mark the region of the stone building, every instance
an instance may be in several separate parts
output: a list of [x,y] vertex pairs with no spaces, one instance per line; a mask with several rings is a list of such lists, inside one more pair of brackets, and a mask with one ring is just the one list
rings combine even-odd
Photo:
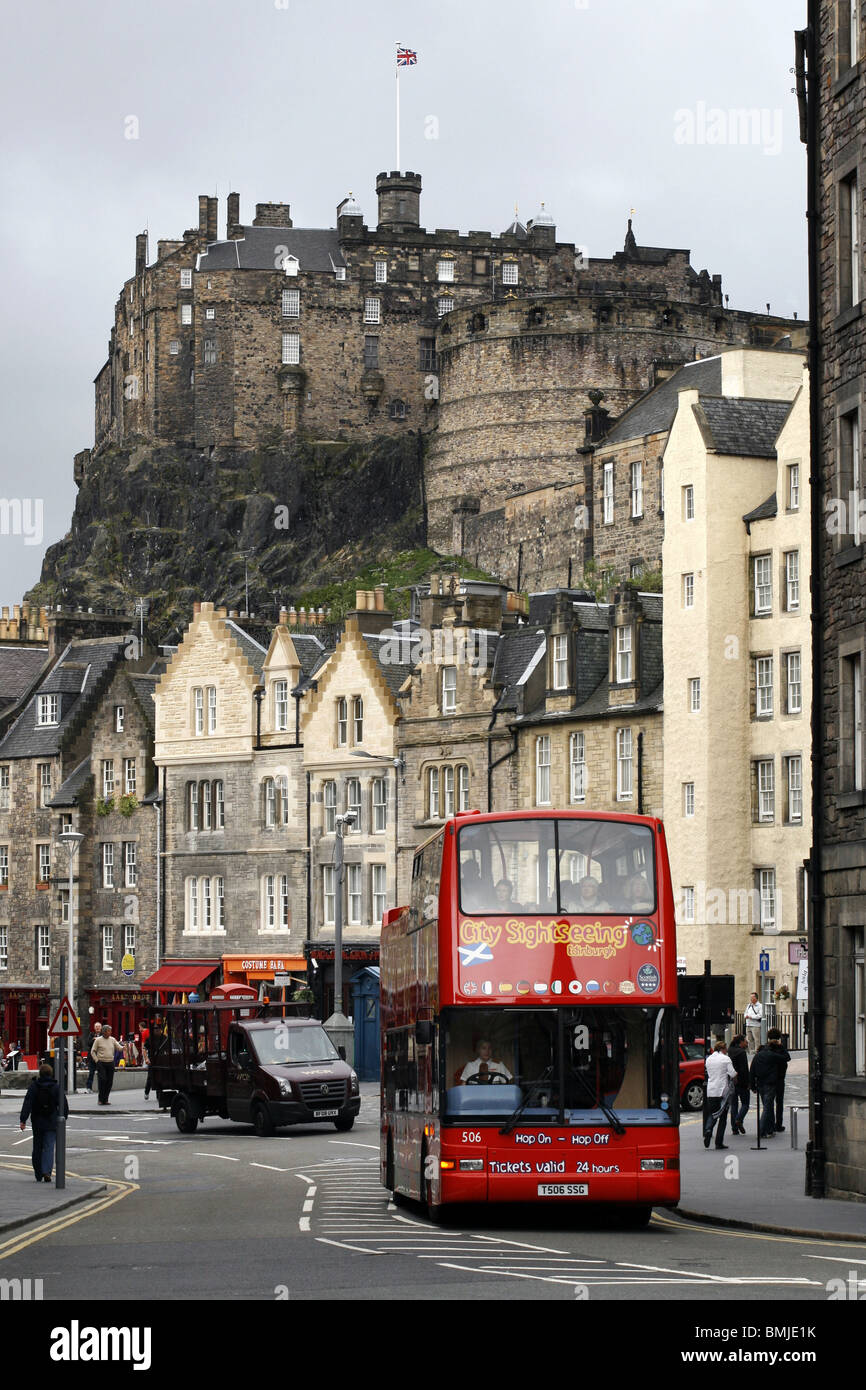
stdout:
[[[122,759],[135,760],[136,787],[146,785],[148,752],[147,716],[139,698],[140,672],[152,662],[147,651],[137,651],[130,634],[123,638],[100,637],[70,641],[36,685],[0,743],[0,1035],[19,1037],[30,1055],[44,1049],[51,1002],[59,1003],[59,960],[67,951],[68,915],[68,871],[54,840],[65,826],[85,834],[74,865],[73,905],[76,948],[71,980],[79,1011],[99,994],[98,1008],[104,988],[129,989],[118,972],[109,978],[97,969],[97,937],[102,921],[142,921],[144,914],[137,905],[126,914],[96,891],[103,871],[103,840],[115,847],[147,838],[147,812],[130,806],[131,816],[122,822],[109,815],[117,840],[109,842],[104,823],[95,815],[91,758],[94,745],[100,750],[100,765],[112,759],[119,770]],[[112,744],[108,734],[112,709],[123,700],[130,704],[130,725]],[[138,937],[146,955],[146,938]]]
[[302,698],[303,766],[307,782],[310,863],[308,957],[316,966],[312,982],[323,1019],[334,1011],[334,974],[336,873],[334,863],[338,818],[353,810],[355,819],[343,830],[343,998],[338,1004],[346,1016],[352,1016],[351,975],[363,964],[377,964],[382,915],[396,903],[400,810],[405,794],[405,769],[398,756],[396,731],[401,716],[402,690],[411,672],[411,655],[394,637],[392,615],[384,608],[384,589],[361,591],[332,652],[317,666]]
[[799,35],[798,88],[801,98],[801,128],[809,147],[810,274],[812,283],[810,314],[818,330],[811,344],[810,368],[818,397],[812,421],[814,661],[815,800],[811,861],[813,882],[810,981],[812,1123],[808,1180],[814,1194],[866,1199],[866,786],[862,679],[866,665],[866,487],[863,464],[863,430],[866,407],[866,321],[863,316],[864,274],[862,235],[866,157],[866,33],[863,6],[851,0],[809,0],[809,28]]
[[[739,1011],[755,989],[772,1013],[777,988],[795,994],[796,973],[789,964],[787,944],[805,932],[803,862],[808,856],[808,820],[810,804],[810,638],[806,578],[810,564],[810,507],[804,485],[808,455],[808,387],[800,360],[798,388],[785,369],[775,381],[774,400],[766,370],[793,364],[766,354],[761,375],[726,377],[730,357],[722,356],[720,380],[712,381],[712,363],[680,373],[677,411],[664,452],[665,744],[664,811],[678,919],[678,948],[692,974],[700,974],[708,957],[716,973],[735,975]],[[769,956],[770,970],[759,971],[761,954]]]
[[[664,375],[682,364],[738,344],[771,346],[791,342],[805,327],[794,320],[729,309],[720,276],[692,269],[688,250],[639,246],[630,222],[623,249],[607,259],[588,256],[575,242],[559,241],[553,218],[543,210],[525,225],[516,217],[502,233],[421,227],[421,176],[393,171],[376,177],[376,224],[369,226],[352,195],[340,202],[332,229],[297,228],[286,203],[259,203],[251,224],[242,224],[238,194],[228,195],[224,240],[218,238],[216,198],[200,196],[198,224],[179,239],[158,241],[156,259],[149,264],[147,234],[136,237],[135,266],[116,303],[107,361],[96,378],[95,447],[176,444],[206,450],[253,447],[266,438],[365,439],[409,432],[430,437],[424,470],[428,540],[436,550],[498,557],[495,573],[516,580],[510,552],[491,549],[509,519],[515,544],[536,545],[548,528],[558,532],[563,487],[571,512],[590,505],[579,447],[590,400],[602,396],[611,419],[620,415]],[[582,539],[565,550],[563,573],[537,565],[520,576],[533,586],[577,580],[584,558]],[[75,456],[75,479],[83,481],[93,450]]]
[[306,966],[303,948],[308,935],[307,806],[302,744],[291,695],[324,654],[321,640],[311,633],[290,632],[285,620],[278,625],[267,649],[223,610],[201,602],[156,687],[155,759],[164,811],[162,855],[164,946],[162,974],[148,985],[171,989],[172,980],[194,982],[183,972],[184,962],[197,962],[200,983],[223,981],[259,986],[286,974],[302,983]]

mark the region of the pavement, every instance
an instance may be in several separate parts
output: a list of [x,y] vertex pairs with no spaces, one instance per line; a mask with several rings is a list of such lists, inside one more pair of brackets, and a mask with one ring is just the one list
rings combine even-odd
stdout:
[[[678,1214],[686,1219],[735,1228],[840,1241],[866,1242],[866,1204],[830,1198],[816,1199],[805,1195],[805,1148],[808,1137],[808,1110],[799,1111],[798,1148],[792,1148],[790,1105],[808,1105],[807,1054],[794,1053],[786,1081],[785,1130],[757,1146],[757,1108],[753,1100],[745,1120],[746,1136],[732,1136],[729,1126],[725,1134],[726,1152],[703,1148],[701,1114],[685,1113],[681,1120],[681,1197]],[[0,1233],[78,1202],[88,1201],[105,1189],[99,1183],[68,1177],[65,1191],[35,1183],[29,1161],[29,1145],[21,1145],[21,1167],[11,1168],[6,1160],[0,1160]],[[154,1095],[145,1100],[143,1086],[113,1092],[108,1108],[97,1105],[97,1095],[78,1092],[69,1098],[71,1116],[105,1115],[110,1120],[126,1115],[159,1114]],[[16,1121],[23,1096],[7,1091],[0,1095],[0,1126]],[[378,1092],[377,1083],[361,1083],[362,1098],[371,1102]]]

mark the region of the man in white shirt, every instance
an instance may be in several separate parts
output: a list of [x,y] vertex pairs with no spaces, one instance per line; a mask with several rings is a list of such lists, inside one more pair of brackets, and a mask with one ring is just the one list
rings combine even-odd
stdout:
[[470,1079],[475,1084],[487,1084],[492,1083],[494,1077],[501,1077],[504,1082],[509,1082],[514,1078],[508,1069],[500,1062],[493,1060],[493,1046],[490,1040],[482,1037],[478,1041],[478,1055],[476,1059],[468,1063],[462,1070],[459,1084],[466,1084]]
[[745,1011],[744,1018],[747,1036],[747,1052],[754,1055],[761,1043],[761,1025],[763,1017],[763,1010],[757,994],[753,992],[750,996],[750,1001]]
[[713,1051],[706,1060],[708,1114],[704,1124],[703,1137],[705,1148],[709,1148],[714,1126],[718,1122],[715,1145],[716,1150],[728,1148],[723,1142],[727,1120],[729,1100],[736,1080],[736,1071],[729,1057],[724,1043],[717,1043]]

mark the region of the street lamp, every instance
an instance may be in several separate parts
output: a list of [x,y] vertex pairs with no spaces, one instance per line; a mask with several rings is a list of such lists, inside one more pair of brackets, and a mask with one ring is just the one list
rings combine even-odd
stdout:
[[350,1023],[342,1011],[342,911],[343,859],[343,835],[345,826],[351,827],[357,818],[357,813],[353,810],[349,810],[343,815],[337,815],[335,819],[336,834],[334,864],[335,870],[335,935],[334,958],[334,1010],[325,1027],[340,1028],[348,1028]]
[[[85,836],[80,832],[67,828],[58,837],[57,843],[66,850],[68,862],[68,958],[66,991],[76,1017],[78,1013],[75,1006],[75,993],[73,943],[73,871],[74,859],[80,845]],[[68,1090],[75,1094],[75,1044],[70,1041],[68,1064]]]

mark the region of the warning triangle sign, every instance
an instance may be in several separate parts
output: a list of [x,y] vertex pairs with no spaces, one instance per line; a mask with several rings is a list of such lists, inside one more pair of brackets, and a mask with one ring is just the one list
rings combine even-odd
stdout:
[[65,995],[48,1030],[48,1035],[52,1037],[77,1037],[81,1035],[81,1028],[68,997]]

